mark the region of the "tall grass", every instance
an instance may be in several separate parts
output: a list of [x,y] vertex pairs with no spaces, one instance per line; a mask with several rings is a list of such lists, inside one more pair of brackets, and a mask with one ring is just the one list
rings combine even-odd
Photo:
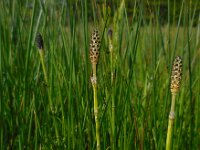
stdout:
[[[178,18],[172,14],[168,13],[168,23],[161,25],[160,18],[162,10],[158,5],[149,6],[148,2],[133,1],[132,14],[128,13],[128,4],[125,0],[123,6],[120,0],[114,6],[94,1],[48,1],[44,3],[40,1],[9,1],[1,0],[0,5],[0,149],[96,149],[96,140],[95,119],[93,105],[93,90],[90,82],[91,68],[88,55],[89,45],[89,40],[92,30],[96,25],[100,29],[102,37],[99,62],[97,67],[98,85],[99,121],[100,125],[101,149],[164,149],[167,135],[168,116],[171,101],[170,90],[170,70],[174,56],[179,54],[183,59],[183,73],[181,90],[177,95],[176,107],[175,111],[176,117],[173,128],[172,149],[198,149],[200,145],[199,128],[200,124],[199,117],[200,95],[199,66],[200,44],[198,39],[199,35],[199,24],[193,27],[194,17],[198,13],[197,8],[199,4],[198,0],[189,2],[185,0],[181,1]],[[36,35],[39,31],[43,35],[45,51],[44,64],[46,68],[48,84],[46,82],[35,42]],[[112,27],[112,35],[113,53],[109,52],[109,39],[106,33]],[[168,0],[168,10],[174,9],[179,10]],[[49,103],[49,96],[52,101],[52,107]],[[147,22],[146,14],[151,17]]]

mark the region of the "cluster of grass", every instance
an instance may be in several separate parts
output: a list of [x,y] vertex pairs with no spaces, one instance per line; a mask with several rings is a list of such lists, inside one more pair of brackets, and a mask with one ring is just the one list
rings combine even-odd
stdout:
[[[97,88],[99,128],[101,149],[165,149],[167,135],[168,119],[171,104],[170,83],[171,68],[174,57],[178,55],[182,57],[183,63],[181,88],[176,97],[175,117],[171,144],[173,149],[198,149],[200,145],[200,121],[199,117],[200,83],[199,79],[200,61],[200,23],[193,28],[193,16],[197,13],[195,8],[191,10],[187,0],[182,0],[180,13],[175,25],[168,24],[161,25],[158,18],[161,11],[156,5],[152,14],[152,20],[146,24],[143,14],[146,2],[135,1],[132,16],[127,16],[126,5],[123,0],[114,11],[114,16],[110,15],[110,8],[103,3],[99,6],[95,1],[77,0],[72,6],[70,1],[44,1],[12,0],[1,0],[0,5],[0,149],[96,149],[96,131],[93,98],[93,87],[90,80],[92,74],[89,53],[90,36],[93,29],[97,27],[100,33],[101,39],[100,55],[97,68]],[[37,33],[41,33],[44,43],[44,55],[40,53],[35,43]],[[168,15],[168,21],[174,16]],[[42,65],[41,57],[43,57],[44,66]],[[88,8],[89,1],[92,7]],[[46,72],[45,76],[44,65]]]

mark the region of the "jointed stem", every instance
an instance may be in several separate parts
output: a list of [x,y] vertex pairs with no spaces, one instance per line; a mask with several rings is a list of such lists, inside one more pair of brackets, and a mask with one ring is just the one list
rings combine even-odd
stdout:
[[167,133],[166,148],[166,150],[170,150],[171,148],[172,135],[173,131],[173,125],[175,117],[175,100],[176,94],[174,93],[172,93],[172,99],[171,108],[169,116],[168,130]]
[[39,50],[40,60],[42,67],[45,80],[46,84],[48,84],[48,80],[47,76],[46,69],[44,62],[44,50]]
[[[46,84],[48,85],[46,86],[50,86],[48,84],[48,79],[45,65],[44,60],[44,50],[39,50],[40,59],[42,66],[44,76]],[[52,105],[53,107],[52,102],[52,101],[49,88],[48,89],[48,98],[50,106],[50,109],[52,109]],[[56,123],[55,119],[53,117],[53,122],[55,126],[55,130],[57,138],[59,136]]]
[[97,150],[100,150],[100,130],[99,132],[100,128],[99,119],[98,109],[98,105],[97,92],[97,84],[96,69],[96,64],[92,64],[93,70],[93,77],[91,79],[92,84],[93,88],[94,96],[94,113],[95,117],[96,131],[97,148]]
[[111,82],[112,94],[111,99],[112,97],[112,119],[111,123],[112,127],[112,149],[115,150],[115,140],[116,142],[115,137],[115,108],[116,108],[115,104],[114,91],[114,86],[113,88],[114,82],[114,72],[113,67],[114,69],[113,64],[113,47],[111,38],[109,38],[109,46],[110,56],[110,60],[111,76]]

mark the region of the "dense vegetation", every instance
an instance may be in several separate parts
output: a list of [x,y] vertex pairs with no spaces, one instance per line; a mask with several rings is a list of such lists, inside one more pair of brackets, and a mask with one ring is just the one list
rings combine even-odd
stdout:
[[[96,149],[96,139],[95,120],[93,102],[93,89],[90,81],[91,73],[91,64],[89,58],[89,46],[92,30],[98,27],[101,39],[100,55],[97,70],[97,95],[98,101],[101,144],[101,149],[165,149],[169,114],[171,105],[170,78],[173,59],[179,55],[183,61],[182,79],[180,91],[176,96],[175,115],[172,140],[173,149],[198,149],[200,145],[200,101],[200,83],[199,79],[200,69],[200,21],[199,0],[138,1],[110,1],[62,0],[58,1],[50,0],[43,1],[37,0],[32,1],[26,0],[0,0],[0,149],[77,149]],[[42,66],[41,59],[43,55],[36,45],[35,40],[38,33],[42,35],[44,43],[44,66]],[[43,67],[46,67],[46,77]]]

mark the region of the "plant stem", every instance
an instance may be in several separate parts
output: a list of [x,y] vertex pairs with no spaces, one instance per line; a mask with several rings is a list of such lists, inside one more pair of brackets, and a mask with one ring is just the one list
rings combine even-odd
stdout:
[[40,60],[42,67],[45,80],[46,84],[48,84],[48,80],[47,76],[46,69],[44,62],[44,50],[39,50]]
[[[45,65],[44,60],[44,50],[39,50],[40,60],[42,67],[45,80],[45,83],[48,85],[46,86],[50,86],[48,84],[48,79]],[[53,105],[52,106],[52,101],[49,88],[47,88],[48,90],[47,89],[48,94],[48,98],[50,106],[50,110],[51,110]],[[58,137],[59,136],[57,127],[56,122],[53,116],[53,122],[55,126],[56,137]]]
[[112,127],[112,149],[115,150],[115,106],[116,108],[115,104],[114,91],[114,86],[113,88],[114,82],[114,77],[113,62],[113,47],[111,38],[109,38],[109,46],[110,56],[110,60],[111,76],[111,84],[112,94],[111,92],[112,96],[111,95],[112,103],[112,123],[111,121]]
[[93,71],[93,75],[92,80],[91,78],[93,88],[94,96],[94,114],[95,118],[96,130],[96,134],[97,146],[97,150],[100,150],[100,133],[99,131],[100,127],[98,115],[99,115],[98,112],[98,106],[97,91],[97,83],[96,68],[96,64],[92,64]]
[[172,99],[171,108],[169,116],[168,130],[167,133],[166,148],[166,150],[170,150],[171,148],[172,135],[173,131],[173,125],[175,117],[175,100],[176,94],[174,93],[172,93]]

